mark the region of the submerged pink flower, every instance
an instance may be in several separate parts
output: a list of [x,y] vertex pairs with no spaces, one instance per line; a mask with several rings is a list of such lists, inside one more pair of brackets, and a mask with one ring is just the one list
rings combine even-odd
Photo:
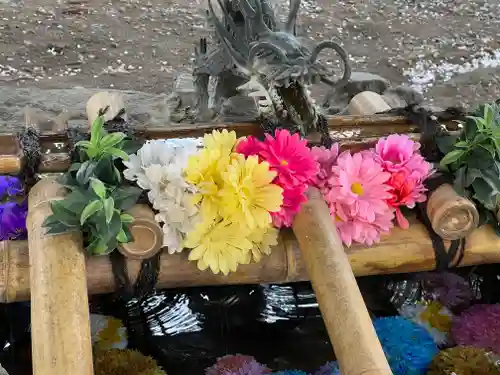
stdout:
[[214,365],[205,370],[205,375],[260,375],[269,374],[271,371],[265,366],[257,362],[254,357],[245,355],[238,354],[236,355],[227,355],[218,359]]
[[337,159],[337,165],[332,167],[333,173],[329,180],[331,186],[325,198],[330,202],[336,202],[349,207],[351,214],[363,219],[372,224],[376,219],[377,215],[385,215],[388,210],[387,200],[391,199],[390,187],[387,182],[391,176],[390,173],[384,172],[381,167],[374,159],[372,153],[358,153],[351,155],[349,151],[344,151]]
[[354,241],[356,242],[370,246],[380,241],[380,237],[382,233],[388,233],[393,226],[394,213],[388,209],[384,212],[375,214],[375,219],[371,222],[352,211],[352,207],[339,203],[330,204],[330,211],[341,239],[346,246],[350,247]]
[[287,227],[291,227],[293,220],[295,216],[300,210],[302,203],[306,202],[307,198],[304,194],[307,187],[305,184],[300,186],[291,188],[287,188],[283,190],[283,203],[280,211],[275,213],[271,213],[272,218],[274,226],[278,228]]
[[418,151],[420,148],[420,143],[413,141],[409,136],[402,134],[393,134],[385,138],[381,138],[377,143],[374,150],[376,156],[385,171],[392,172],[397,172],[403,169],[423,179],[427,177],[431,170],[431,164],[427,162]]
[[309,182],[320,189],[324,188],[328,186],[328,180],[332,173],[332,169],[336,162],[339,152],[339,143],[334,143],[329,149],[322,146],[320,147],[314,147],[310,150],[313,156],[319,165],[319,171],[317,175],[313,176],[313,179]]

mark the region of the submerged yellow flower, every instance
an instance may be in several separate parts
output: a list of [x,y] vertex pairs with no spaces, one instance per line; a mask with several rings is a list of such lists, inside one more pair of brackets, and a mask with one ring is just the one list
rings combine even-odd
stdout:
[[269,164],[265,162],[259,163],[257,156],[249,156],[246,160],[243,155],[237,155],[232,161],[223,175],[224,183],[224,187],[220,190],[218,195],[223,203],[220,208],[220,214],[226,219],[230,221],[245,224],[252,230],[256,227],[266,228],[271,222],[271,217],[270,212],[276,212],[280,210],[283,198],[282,195],[283,189],[277,185],[271,183],[277,173],[269,170]]
[[272,226],[265,228],[256,228],[250,233],[248,237],[250,241],[252,241],[253,246],[251,250],[251,254],[249,254],[255,262],[259,262],[262,258],[262,254],[267,255],[271,254],[271,247],[278,244],[278,240],[279,230]]
[[213,130],[211,134],[204,134],[204,147],[210,150],[219,150],[222,156],[229,155],[231,154],[236,143],[236,133],[233,131],[229,132],[225,129],[221,131]]
[[253,245],[247,237],[249,233],[247,229],[238,224],[225,221],[217,222],[208,222],[206,221],[199,224],[194,231],[190,232],[187,236],[184,243],[185,247],[192,249],[189,255],[189,260],[198,261],[197,265],[200,270],[205,270],[209,267],[215,275],[221,271],[225,276],[230,272],[234,272],[239,264],[249,264],[249,259],[248,255]]

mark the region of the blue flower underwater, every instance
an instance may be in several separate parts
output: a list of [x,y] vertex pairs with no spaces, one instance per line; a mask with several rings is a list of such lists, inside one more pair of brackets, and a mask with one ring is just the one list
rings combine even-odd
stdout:
[[271,373],[270,375],[310,375],[300,370],[290,369],[292,370],[284,370],[276,372]]
[[339,375],[341,374],[338,363],[335,361],[329,361],[318,369],[314,374],[315,375]]
[[374,326],[390,366],[395,375],[425,375],[432,360],[439,350],[430,333],[423,327],[402,317],[397,316],[379,318],[374,321]]
[[0,241],[9,240],[21,240],[27,238],[26,219],[28,211],[28,206],[26,198],[19,202],[18,201],[17,196],[23,192],[23,188],[20,179],[10,176],[0,176],[0,194],[2,197],[0,205]]

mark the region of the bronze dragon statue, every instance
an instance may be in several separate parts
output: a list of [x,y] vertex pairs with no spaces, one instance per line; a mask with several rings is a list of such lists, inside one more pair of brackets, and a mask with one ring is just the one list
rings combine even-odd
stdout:
[[[296,127],[304,134],[317,130],[320,113],[309,93],[308,86],[321,82],[334,88],[343,86],[348,82],[351,73],[347,53],[338,43],[330,40],[322,41],[314,46],[310,40],[297,36],[296,23],[301,0],[290,0],[290,9],[285,25],[276,18],[269,0],[216,0],[222,12],[221,20],[217,15],[211,0],[208,0],[208,17],[214,29],[214,45],[209,48],[205,37],[200,40],[199,47],[195,49],[194,85],[196,92],[195,115],[198,120],[206,121],[217,115],[224,100],[243,93],[257,98],[261,117],[275,123]],[[334,73],[318,60],[319,53],[330,47],[340,56],[343,66],[343,75],[337,82],[332,79]]]

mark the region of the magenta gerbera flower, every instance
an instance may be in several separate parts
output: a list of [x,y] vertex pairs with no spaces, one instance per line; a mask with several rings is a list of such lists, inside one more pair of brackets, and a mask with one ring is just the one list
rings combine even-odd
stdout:
[[379,163],[375,161],[371,153],[358,153],[351,155],[349,151],[345,151],[338,157],[336,166],[332,166],[333,173],[329,180],[332,187],[325,198],[331,202],[337,202],[350,207],[351,216],[358,217],[372,224],[376,219],[376,215],[386,215],[388,210],[387,200],[392,197],[391,188],[387,183],[391,175],[383,171]]
[[278,228],[287,227],[291,227],[293,220],[295,216],[300,210],[302,204],[308,200],[304,193],[307,187],[306,185],[300,185],[300,186],[289,188],[283,190],[283,203],[280,211],[271,213],[272,218],[274,226]]

